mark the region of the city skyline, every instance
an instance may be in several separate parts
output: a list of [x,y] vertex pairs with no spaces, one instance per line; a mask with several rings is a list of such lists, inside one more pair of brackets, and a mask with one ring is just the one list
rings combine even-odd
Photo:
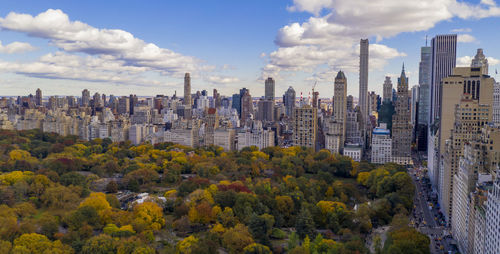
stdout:
[[[169,3],[153,2],[147,6],[133,3],[117,7],[114,2],[102,3],[95,2],[75,3],[58,2],[42,3],[28,1],[20,3],[4,3],[0,10],[1,43],[0,50],[0,73],[3,94],[11,96],[32,93],[40,86],[45,95],[79,95],[83,88],[107,94],[124,95],[133,93],[138,95],[175,94],[181,95],[184,72],[192,72],[192,91],[216,88],[221,94],[229,96],[242,87],[249,87],[254,98],[264,96],[264,80],[271,76],[276,82],[275,94],[278,98],[290,86],[307,96],[313,83],[318,80],[319,98],[332,98],[335,73],[342,69],[350,81],[347,94],[358,95],[358,75],[359,39],[367,37],[371,42],[368,90],[381,94],[385,76],[397,77],[401,63],[405,63],[411,86],[417,83],[420,46],[425,46],[427,34],[429,39],[438,34],[458,33],[457,66],[468,65],[477,48],[483,48],[488,58],[492,77],[497,68],[500,52],[494,45],[498,39],[484,28],[499,22],[500,11],[494,1],[469,2],[437,1],[433,6],[443,12],[430,12],[423,7],[410,9],[426,21],[419,24],[412,24],[390,29],[381,26],[397,21],[392,19],[379,19],[380,26],[367,27],[350,35],[347,31],[369,23],[381,13],[366,7],[360,14],[349,13],[348,8],[355,8],[359,3],[349,3],[345,1],[327,1],[320,2],[297,0],[271,3],[259,1],[248,3],[217,2]],[[372,1],[374,5],[387,6],[384,11],[386,16],[412,8],[410,3],[397,3],[391,6],[385,1]],[[217,17],[219,12],[242,9],[242,6],[250,10],[244,17],[228,24],[227,19],[241,12],[230,13],[226,18]],[[411,22],[411,17],[396,17]],[[266,16],[265,20],[258,20],[259,15]],[[125,20],[128,14],[134,21]],[[204,25],[199,20],[211,21]],[[331,46],[332,39],[339,42]],[[114,11],[109,13],[111,5]]]

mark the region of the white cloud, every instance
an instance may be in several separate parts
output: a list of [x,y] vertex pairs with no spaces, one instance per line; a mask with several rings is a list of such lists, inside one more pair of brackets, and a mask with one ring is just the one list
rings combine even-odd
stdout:
[[476,38],[473,36],[469,34],[459,34],[457,37],[457,42],[465,43],[469,43],[476,42]]
[[[500,9],[495,5],[475,5],[453,0],[425,0],[417,1],[383,0],[294,0],[293,6],[288,7],[288,11],[302,11],[315,14],[305,22],[301,23],[295,22],[282,27],[278,32],[275,42],[279,47],[276,51],[269,53],[269,62],[263,69],[263,76],[272,75],[279,75],[279,71],[300,71],[313,72],[318,66],[327,65],[331,69],[345,69],[356,73],[359,63],[359,52],[358,48],[360,38],[375,38],[379,42],[384,38],[392,37],[404,32],[411,32],[424,31],[434,27],[437,23],[456,17],[464,19],[475,19],[493,16],[500,16]],[[396,50],[380,43],[370,44],[370,68],[382,68],[391,59],[406,55]],[[462,36],[461,40],[471,42],[475,38],[468,34]]]
[[215,76],[210,76],[206,77],[206,80],[210,82],[210,83],[219,84],[228,84],[235,83],[241,81],[237,78],[233,77]]
[[449,32],[456,33],[468,33],[472,32],[472,29],[468,28],[456,28],[458,29],[453,29]]
[[481,2],[479,3],[489,6],[495,6],[496,4],[494,0],[481,0]]
[[[462,67],[466,67],[471,65],[471,62],[474,57],[472,56],[463,56],[457,58],[457,66]],[[500,60],[492,57],[486,57],[488,61],[489,66],[494,66],[500,64]]]
[[0,53],[5,53],[10,54],[27,52],[28,51],[32,51],[36,49],[36,48],[31,45],[31,44],[23,42],[13,42],[4,46],[0,40]]
[[[117,29],[99,29],[79,21],[71,21],[66,13],[60,10],[50,9],[35,16],[11,12],[4,18],[0,18],[0,29],[21,32],[33,37],[45,38],[62,51],[55,54],[50,54],[43,57],[38,62],[21,64],[10,64],[14,66],[18,66],[22,71],[15,72],[27,75],[37,75],[41,77],[71,79],[94,81],[107,81],[119,83],[137,80],[144,82],[159,83],[157,81],[123,77],[123,73],[135,75],[146,72],[155,72],[165,76],[181,78],[185,72],[192,72],[194,77],[206,72],[213,72],[217,67],[203,64],[201,60],[191,56],[186,56],[168,49],[162,48],[152,43],[148,43],[123,30]],[[89,57],[80,57],[73,53],[86,53]],[[46,67],[50,71],[43,73],[42,67]],[[80,68],[77,71],[69,68]]]

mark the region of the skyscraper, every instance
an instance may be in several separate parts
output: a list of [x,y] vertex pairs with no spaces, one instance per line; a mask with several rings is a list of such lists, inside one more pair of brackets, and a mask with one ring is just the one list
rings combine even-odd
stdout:
[[283,96],[283,101],[285,108],[285,112],[288,117],[292,117],[293,112],[295,105],[296,97],[296,93],[292,87],[290,86]]
[[241,97],[241,114],[240,118],[241,122],[241,124],[243,127],[247,119],[249,119],[252,114],[253,116],[253,105],[252,98],[250,94],[248,89],[244,88],[243,94]]
[[400,78],[398,78],[397,95],[397,99],[395,103],[395,113],[393,117],[392,132],[393,133],[392,137],[392,153],[393,161],[399,164],[409,164],[411,160],[411,130],[409,105],[407,104],[409,103],[408,96],[409,96],[408,89],[408,79],[405,74],[404,65],[403,66]]
[[184,82],[184,99],[183,104],[186,105],[190,106],[192,105],[191,96],[191,84],[190,73],[185,73]]
[[83,107],[88,107],[90,102],[90,92],[86,89],[85,88],[82,92],[82,96],[81,100],[82,99],[81,103]]
[[362,117],[361,122],[361,128],[363,140],[364,142],[366,139],[366,132],[368,127],[369,117],[368,94],[368,75],[369,47],[369,43],[368,39],[360,39],[360,55],[359,78],[359,102],[360,112]]
[[471,63],[471,67],[483,67],[482,69],[482,73],[483,75],[487,75],[489,74],[488,69],[488,61],[484,54],[483,53],[483,49],[479,48],[478,50],[477,48],[477,52],[474,58]]
[[421,48],[421,59],[419,65],[419,87],[418,114],[418,122],[416,127],[417,135],[417,147],[419,151],[427,151],[427,136],[430,117],[429,113],[430,107],[430,91],[431,77],[432,55],[432,48],[426,46]]
[[430,109],[430,124],[435,123],[439,116],[439,113],[441,109],[440,93],[440,84],[442,79],[452,74],[453,70],[456,66],[456,57],[457,37],[456,33],[451,35],[438,35],[432,39],[431,44],[432,57],[430,90],[431,94]]
[[327,120],[326,123],[327,129],[325,133],[325,147],[333,153],[342,153],[345,141],[346,135],[346,127],[347,119],[346,115],[347,111],[347,81],[345,75],[342,71],[339,71],[335,79],[334,88],[334,95],[333,116],[331,120]]
[[274,101],[275,97],[275,81],[270,77],[268,77],[265,81],[265,98],[266,100],[270,100]]
[[37,107],[38,106],[42,106],[42,93],[41,89],[38,88],[36,91],[35,102]]
[[[433,187],[437,186],[437,180],[439,179],[440,151],[439,147],[441,144],[439,134],[443,127],[441,118],[439,119],[442,104],[441,95],[441,83],[442,79],[452,74],[456,64],[456,55],[457,37],[456,33],[451,35],[438,35],[433,38],[431,42],[431,73],[429,111],[428,133],[427,137],[428,169]],[[458,100],[453,103],[458,103],[459,97]]]
[[386,76],[385,79],[383,86],[383,100],[386,101],[392,101],[392,93],[393,85],[390,77],[388,76]]
[[301,107],[293,108],[293,121],[292,125],[293,133],[293,146],[303,146],[308,147],[314,149],[316,144],[317,119],[317,108],[314,108],[306,104]]

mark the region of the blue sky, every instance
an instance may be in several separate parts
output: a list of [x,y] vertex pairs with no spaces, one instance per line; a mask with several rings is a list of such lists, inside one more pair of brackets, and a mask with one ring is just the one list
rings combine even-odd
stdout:
[[193,90],[216,88],[228,96],[243,87],[249,88],[254,97],[263,95],[264,77],[271,76],[277,80],[276,94],[281,96],[289,85],[306,96],[315,80],[321,97],[333,97],[333,79],[340,68],[348,74],[348,94],[358,96],[357,45],[361,36],[370,38],[371,48],[369,89],[381,93],[384,75],[392,75],[394,83],[404,61],[412,85],[417,85],[419,50],[425,43],[425,36],[457,32],[461,41],[458,45],[458,64],[468,64],[469,59],[480,46],[490,59],[490,74],[494,75],[500,57],[499,36],[494,29],[500,26],[500,10],[492,0],[466,2],[450,0],[423,0],[412,3],[396,0],[297,0],[209,1],[205,0],[189,1],[24,1],[2,1],[0,11],[0,96],[34,93],[38,86],[48,95],[78,95],[85,88],[102,93],[120,95],[130,94],[147,95],[182,93],[182,76],[184,72],[192,72]]

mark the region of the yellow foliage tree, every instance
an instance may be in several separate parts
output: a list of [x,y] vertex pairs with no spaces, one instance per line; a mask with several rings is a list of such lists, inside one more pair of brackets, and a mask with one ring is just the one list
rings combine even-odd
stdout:
[[177,247],[177,253],[182,254],[190,254],[192,251],[192,246],[198,242],[198,239],[192,235],[191,235],[178,242]]
[[370,174],[370,172],[361,172],[358,174],[357,181],[358,183],[364,186],[367,186],[368,181]]
[[327,201],[322,200],[317,203],[317,205],[320,209],[323,214],[326,214],[337,211],[346,210],[346,206],[345,204],[341,202]]
[[134,218],[133,222],[134,226],[137,231],[148,230],[158,230],[162,228],[165,224],[165,220],[163,214],[162,208],[155,203],[151,202],[145,202],[135,206],[134,209]]
[[11,172],[0,175],[0,183],[4,185],[13,185],[18,182],[21,181],[26,181],[30,180],[34,177],[34,173],[30,171],[14,171],[12,172]]
[[23,234],[18,238],[14,240],[14,246],[11,253],[30,253],[34,254],[37,253],[41,253],[46,254],[44,253],[70,254],[74,253],[73,249],[70,247],[61,243],[59,240],[53,242],[49,240],[46,236],[34,233],[29,234]]
[[98,192],[94,192],[90,194],[90,196],[85,199],[81,202],[79,207],[88,206],[95,208],[97,212],[102,212],[100,211],[111,209],[111,207],[109,203],[106,199],[106,195],[104,193]]

